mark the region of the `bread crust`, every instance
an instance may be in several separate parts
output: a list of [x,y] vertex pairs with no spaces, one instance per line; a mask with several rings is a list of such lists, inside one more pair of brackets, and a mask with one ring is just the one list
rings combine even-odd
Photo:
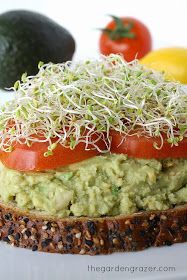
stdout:
[[163,211],[159,211],[139,212],[132,215],[121,215],[113,217],[103,217],[99,218],[83,217],[78,218],[74,217],[64,218],[57,218],[43,215],[32,212],[25,212],[11,205],[6,205],[0,202],[0,239],[12,245],[19,247],[32,249],[34,251],[40,251],[56,253],[87,254],[91,255],[102,254],[109,254],[115,252],[136,251],[145,249],[152,246],[161,246],[165,245],[169,246],[173,244],[187,241],[187,204],[179,207]]

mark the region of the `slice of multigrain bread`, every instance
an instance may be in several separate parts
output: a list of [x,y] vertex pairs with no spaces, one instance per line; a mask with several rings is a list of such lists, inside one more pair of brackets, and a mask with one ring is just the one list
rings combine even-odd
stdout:
[[153,246],[171,245],[175,243],[183,242],[187,241],[187,205],[186,205],[163,211],[159,211],[139,212],[129,216],[123,215],[112,217],[93,218],[89,217],[82,217],[78,218],[74,217],[63,218],[59,218],[42,215],[37,212],[25,212],[11,205],[7,205],[0,203],[0,235],[2,240],[18,247],[29,248],[35,251],[40,251],[58,253],[87,254],[91,255],[102,254],[109,254],[113,252],[136,251],[141,250]]

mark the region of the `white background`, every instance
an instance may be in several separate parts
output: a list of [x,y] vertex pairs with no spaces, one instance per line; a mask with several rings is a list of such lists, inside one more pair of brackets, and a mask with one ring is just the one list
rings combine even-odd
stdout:
[[[22,249],[13,248],[0,242],[0,279],[7,280],[80,280],[113,279],[117,280],[122,279],[130,279],[134,280],[139,279],[156,280],[160,279],[177,280],[187,280],[187,244],[181,244],[170,247],[151,249],[141,252],[136,253],[116,254],[109,256],[97,256],[93,257],[85,256],[80,256],[43,254]],[[112,14],[120,16],[132,16],[141,20],[149,27],[153,37],[153,47],[156,48],[174,46],[180,46],[187,47],[187,0],[68,0],[64,1],[50,0],[0,0],[0,13],[8,10],[17,9],[27,9],[40,12],[50,17],[65,27],[71,32],[75,39],[77,44],[76,53],[74,59],[78,60],[81,59],[95,57],[98,55],[98,41],[100,32],[96,29],[106,25],[110,19],[107,15]],[[159,265],[176,267],[176,273],[137,273],[133,274],[127,273],[89,273],[87,270],[87,264],[98,265],[115,265],[120,264],[126,266],[152,266]],[[7,93],[1,93],[0,102],[7,98]]]
[[89,58],[97,56],[98,50],[98,40],[100,32],[96,28],[103,27],[110,21],[109,14],[120,16],[132,16],[141,20],[149,27],[153,37],[153,44],[154,48],[173,46],[182,46],[187,47],[187,0],[64,0],[0,0],[0,12],[15,9],[28,9],[40,12],[50,17],[68,29],[73,35],[77,43],[77,49],[75,59]]

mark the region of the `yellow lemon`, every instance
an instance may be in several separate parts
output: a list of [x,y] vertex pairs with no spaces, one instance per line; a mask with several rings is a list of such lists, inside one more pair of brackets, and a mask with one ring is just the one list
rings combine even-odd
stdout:
[[184,84],[187,84],[187,48],[182,48],[177,47],[173,48],[165,48],[156,50],[151,52],[139,61],[143,64],[150,68],[160,71],[164,71],[166,78],[172,80],[179,81]]

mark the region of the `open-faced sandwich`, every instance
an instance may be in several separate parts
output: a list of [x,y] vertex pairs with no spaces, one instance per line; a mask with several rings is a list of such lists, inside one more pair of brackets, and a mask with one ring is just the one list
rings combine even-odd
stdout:
[[21,81],[17,81],[14,86],[15,95],[14,99],[2,106],[0,112],[0,233],[1,239],[13,245],[43,251],[62,253],[97,254],[101,253],[105,254],[117,251],[136,251],[152,246],[170,245],[174,243],[187,241],[187,189],[187,95],[179,83],[166,81],[162,74],[143,67],[136,61],[127,64],[119,55],[112,55],[95,60],[77,63],[53,64],[39,65],[38,75],[27,77],[24,73]]

